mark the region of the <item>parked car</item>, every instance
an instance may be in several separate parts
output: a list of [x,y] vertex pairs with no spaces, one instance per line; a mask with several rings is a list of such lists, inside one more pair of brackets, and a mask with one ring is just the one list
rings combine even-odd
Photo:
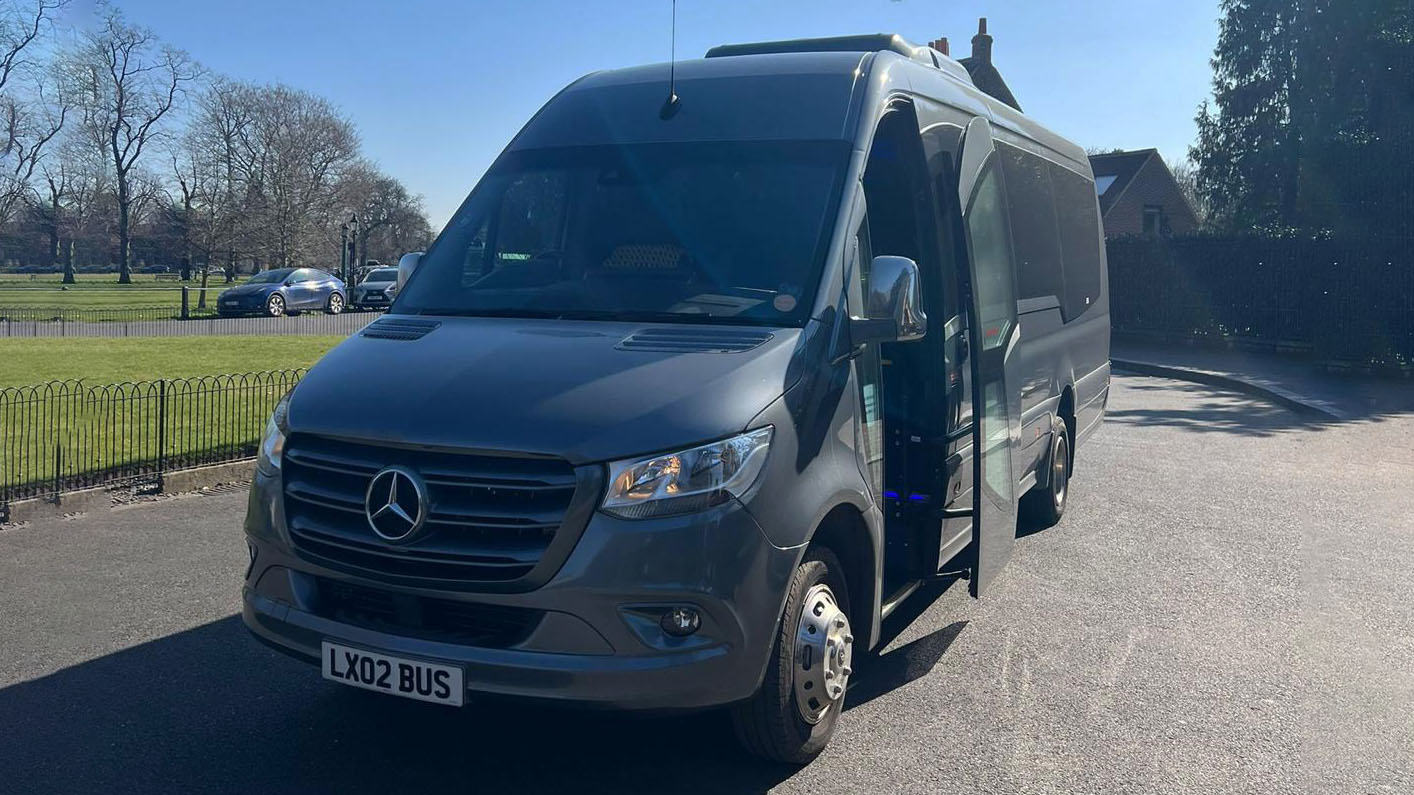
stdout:
[[264,271],[256,274],[241,285],[222,291],[217,303],[218,314],[225,316],[264,314],[274,317],[290,313],[322,309],[330,314],[337,314],[343,311],[347,301],[345,284],[333,275],[313,268],[286,268]]
[[350,295],[350,302],[353,307],[363,309],[382,309],[390,305],[397,292],[397,267],[376,268],[369,272],[358,285],[353,288]]

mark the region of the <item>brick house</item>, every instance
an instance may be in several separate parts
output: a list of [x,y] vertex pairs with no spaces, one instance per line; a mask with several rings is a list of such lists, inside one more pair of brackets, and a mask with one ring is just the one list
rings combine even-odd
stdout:
[[1106,236],[1187,234],[1197,231],[1199,223],[1196,214],[1183,194],[1178,183],[1155,148],[1090,156],[1090,160],[1095,178]]

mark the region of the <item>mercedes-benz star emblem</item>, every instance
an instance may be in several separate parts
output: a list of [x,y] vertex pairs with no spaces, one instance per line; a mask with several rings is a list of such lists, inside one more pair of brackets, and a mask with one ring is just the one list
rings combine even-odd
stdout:
[[421,529],[426,518],[427,500],[424,486],[419,476],[413,471],[397,466],[386,468],[377,473],[370,482],[365,499],[365,511],[368,522],[375,534],[386,541],[395,542],[407,541]]

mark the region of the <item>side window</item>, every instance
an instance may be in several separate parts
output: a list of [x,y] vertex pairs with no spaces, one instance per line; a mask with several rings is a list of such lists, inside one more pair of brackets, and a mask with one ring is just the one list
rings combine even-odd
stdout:
[[1101,261],[1099,219],[1095,189],[1089,180],[1077,173],[1052,163],[1051,173],[1056,195],[1056,205],[1064,268],[1065,295],[1062,302],[1064,316],[1068,320],[1078,317],[1099,299],[1101,284]]
[[998,151],[1006,183],[1006,192],[1014,246],[1017,294],[1019,299],[1054,297],[1059,303],[1064,295],[1062,257],[1049,165],[1045,159],[1006,144],[998,144]]
[[987,165],[974,193],[966,219],[976,275],[973,288],[980,316],[973,325],[975,332],[981,334],[981,346],[985,351],[1000,346],[1009,338],[1016,310],[1012,268],[1012,258],[1002,186],[996,161],[994,157]]
[[295,284],[301,284],[312,281],[311,272],[307,269],[300,269],[293,272],[291,275],[290,281]]

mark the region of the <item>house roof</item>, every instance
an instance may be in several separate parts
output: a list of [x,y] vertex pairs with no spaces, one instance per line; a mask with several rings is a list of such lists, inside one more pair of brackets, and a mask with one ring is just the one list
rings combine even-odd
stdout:
[[1108,212],[1110,208],[1124,192],[1130,183],[1149,159],[1158,155],[1157,149],[1148,149],[1090,156],[1090,161],[1097,187],[1102,215]]

